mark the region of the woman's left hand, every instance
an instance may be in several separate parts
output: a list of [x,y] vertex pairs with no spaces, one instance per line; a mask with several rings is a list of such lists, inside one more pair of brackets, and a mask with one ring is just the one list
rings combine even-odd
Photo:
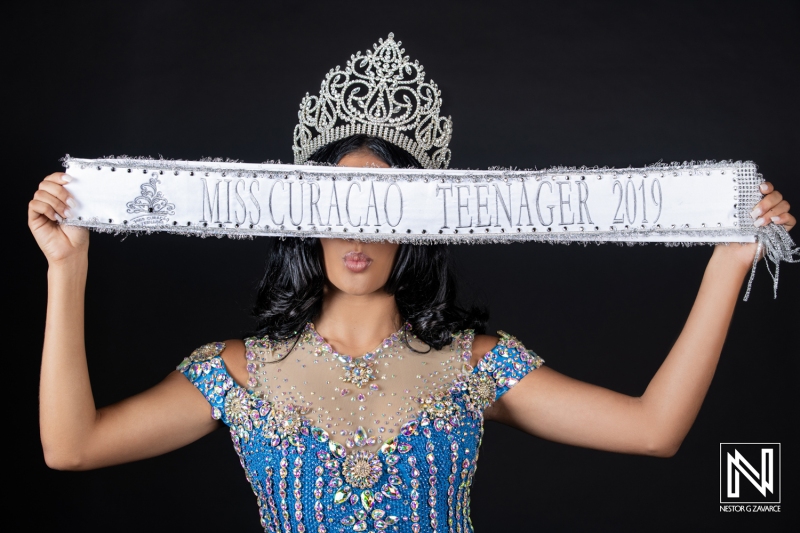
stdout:
[[[796,218],[789,212],[790,205],[770,182],[765,182],[760,185],[760,190],[764,197],[756,205],[751,213],[754,226],[759,227],[772,223],[784,226],[788,232],[796,225]],[[756,243],[748,244],[740,244],[733,243],[725,245],[716,245],[715,254],[732,254],[735,261],[740,262],[742,266],[749,268],[752,264],[757,245]],[[748,221],[742,221],[743,225]]]
[[[714,374],[740,292],[742,281],[752,264],[757,248],[757,243],[717,245],[707,268],[694,305],[681,334],[641,398],[632,397],[572,379],[546,367],[539,368],[525,377],[486,411],[486,417],[512,426],[537,436],[564,443],[617,452],[669,456],[675,453],[695,420]],[[789,212],[789,205],[770,183],[763,183],[760,190],[765,196],[754,208],[751,219],[757,228],[771,222],[791,230],[797,220]],[[486,353],[476,346],[480,340],[476,338],[475,353]],[[648,350],[647,345],[630,348]]]

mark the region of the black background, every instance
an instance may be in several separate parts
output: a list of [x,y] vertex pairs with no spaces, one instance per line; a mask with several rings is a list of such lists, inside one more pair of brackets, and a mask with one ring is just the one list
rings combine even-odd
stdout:
[[[584,165],[619,166],[702,159],[754,160],[790,201],[800,204],[797,168],[800,81],[797,2],[706,3],[479,2],[163,2],[101,2],[21,3],[6,13],[4,84],[14,91],[5,101],[5,228],[7,382],[14,384],[6,396],[6,483],[35,511],[14,513],[29,527],[67,525],[87,530],[259,531],[256,503],[224,430],[157,459],[84,473],[53,472],[45,466],[37,433],[37,377],[45,313],[46,263],[25,226],[25,207],[42,176],[61,169],[58,158],[129,154],[188,159],[215,156],[258,162],[273,158],[291,162],[291,137],[301,96],[316,91],[327,70],[392,31],[443,90],[444,112],[454,117],[453,167]],[[798,518],[796,410],[800,267],[784,267],[777,302],[772,300],[770,277],[760,268],[750,302],[739,304],[717,374],[700,415],[676,457],[668,460],[610,454],[549,443],[496,424],[488,424],[472,498],[476,531],[507,531],[785,529]],[[707,247],[516,245],[459,246],[454,250],[465,286],[492,309],[491,328],[511,331],[562,373],[639,396],[676,338],[690,308],[711,250]],[[247,312],[268,248],[268,239],[241,241],[160,236],[123,238],[93,233],[87,303],[87,344],[96,402],[101,407],[155,384],[198,344],[245,335],[252,325]],[[783,446],[783,505],[781,515],[731,515],[719,513],[719,442],[781,442]]]

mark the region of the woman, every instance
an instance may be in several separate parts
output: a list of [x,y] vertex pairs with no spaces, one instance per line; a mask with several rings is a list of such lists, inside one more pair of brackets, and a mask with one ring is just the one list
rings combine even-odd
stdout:
[[[743,279],[751,267],[756,245],[717,245],[682,333],[642,396],[634,398],[571,379],[540,365],[544,362],[510,336],[474,335],[469,328],[482,328],[482,313],[458,307],[444,248],[327,239],[279,242],[270,260],[256,308],[262,327],[257,337],[203,346],[158,386],[110,407],[94,408],[83,339],[83,298],[87,268],[88,232],[56,224],[59,216],[66,216],[72,201],[63,186],[71,177],[59,172],[44,179],[29,206],[29,225],[49,264],[49,294],[40,391],[42,444],[48,465],[57,469],[84,470],[156,456],[186,445],[226,423],[258,500],[263,527],[269,531],[399,530],[416,532],[450,528],[469,532],[469,486],[474,474],[484,420],[495,420],[551,440],[603,450],[668,457],[676,452],[694,420],[711,381]],[[351,167],[421,166],[414,157],[386,140],[359,134],[334,141],[315,151],[308,159]],[[758,226],[769,221],[791,229],[796,222],[781,195],[765,182],[763,198],[752,212]]]

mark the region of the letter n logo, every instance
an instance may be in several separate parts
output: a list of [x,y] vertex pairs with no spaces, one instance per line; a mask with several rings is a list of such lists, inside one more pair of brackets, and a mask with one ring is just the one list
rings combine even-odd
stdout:
[[780,503],[780,443],[720,443],[720,503]]

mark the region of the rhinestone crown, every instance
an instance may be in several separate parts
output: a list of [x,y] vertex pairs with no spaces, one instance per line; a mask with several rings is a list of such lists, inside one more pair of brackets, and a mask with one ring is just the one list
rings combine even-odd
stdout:
[[405,150],[415,157],[424,168],[447,168],[451,155],[448,145],[452,134],[452,119],[440,116],[441,92],[433,80],[425,81],[424,67],[417,61],[411,61],[390,32],[386,40],[382,39],[363,55],[360,51],[351,57],[343,70],[337,65],[335,69],[331,69],[322,82],[319,95],[310,96],[308,92],[301,102],[298,114],[300,121],[294,131],[293,151],[296,164],[303,164],[313,152],[329,143],[357,134],[364,134],[379,137]]

